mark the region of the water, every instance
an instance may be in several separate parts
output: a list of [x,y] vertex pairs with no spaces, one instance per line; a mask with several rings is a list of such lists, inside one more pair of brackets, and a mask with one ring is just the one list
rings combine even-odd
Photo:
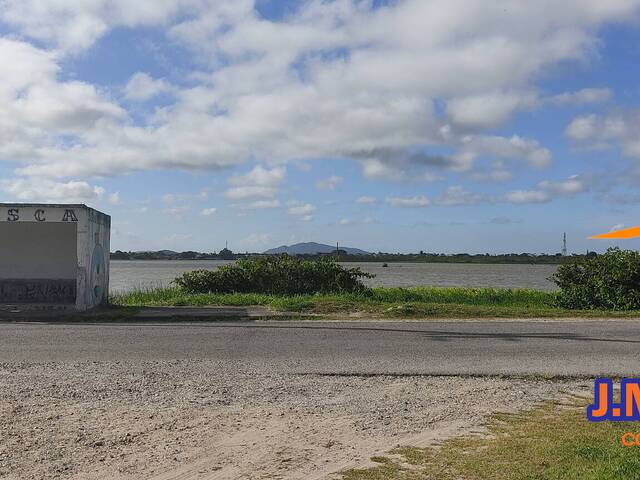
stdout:
[[[411,287],[416,286],[522,288],[530,288],[549,291],[554,289],[554,285],[546,279],[556,271],[556,265],[503,264],[399,263],[389,263],[387,268],[382,267],[382,263],[344,263],[348,267],[359,267],[364,271],[375,274],[376,278],[366,281],[371,286],[380,286]],[[213,260],[199,261],[115,261],[111,261],[110,286],[111,292],[123,292],[140,287],[157,287],[166,286],[177,276],[185,272],[200,269],[216,269],[218,266],[234,262]]]

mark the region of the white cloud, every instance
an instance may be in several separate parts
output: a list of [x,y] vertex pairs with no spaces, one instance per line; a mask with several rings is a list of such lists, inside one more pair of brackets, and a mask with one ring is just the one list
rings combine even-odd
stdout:
[[559,197],[572,197],[589,189],[591,182],[588,177],[579,175],[573,175],[565,180],[556,182],[547,180],[540,182],[535,190],[520,190],[509,192],[505,197],[507,202],[519,204],[530,203],[545,203]]
[[190,206],[184,205],[180,206],[176,206],[163,209],[163,213],[173,216],[178,216],[178,217],[182,216],[190,210]]
[[297,201],[291,201],[287,203],[288,207],[288,214],[299,218],[304,221],[310,221],[313,219],[313,215],[316,210],[316,207],[308,203]]
[[612,96],[612,91],[608,88],[585,88],[580,90],[572,92],[567,92],[550,97],[547,100],[551,103],[558,105],[584,105],[602,103],[607,102]]
[[411,208],[425,207],[430,205],[430,201],[427,197],[423,196],[416,196],[412,197],[387,197],[385,202],[394,207]]
[[319,180],[316,184],[317,188],[321,190],[328,190],[333,191],[344,181],[344,177],[333,175],[325,179]]
[[500,136],[486,136],[470,135],[463,138],[461,151],[466,152],[470,158],[474,158],[478,156],[488,156],[503,160],[520,160],[525,162],[532,167],[537,169],[547,167],[551,162],[552,156],[550,151],[540,145],[537,141],[528,139],[515,135],[509,138]]
[[355,223],[353,219],[347,218],[343,218],[337,223],[342,226],[347,226],[352,225]]
[[272,209],[281,207],[281,202],[276,199],[271,200],[258,200],[246,203],[238,204],[234,204],[233,206],[237,207],[243,210],[259,210]]
[[59,48],[75,52],[89,47],[99,38],[107,33],[110,29],[122,26],[128,27],[162,25],[178,13],[183,14],[200,10],[206,3],[200,0],[138,0],[134,3],[123,0],[62,1],[58,0],[3,0],[0,4],[0,19],[10,25],[19,29],[24,34],[35,39],[53,43]]
[[452,186],[447,188],[445,192],[438,198],[436,202],[438,205],[447,206],[472,205],[476,205],[481,203],[490,202],[491,200],[487,195],[483,194],[466,191],[462,186]]
[[235,200],[260,199],[273,199],[277,194],[280,186],[286,178],[286,171],[284,167],[276,167],[270,170],[258,165],[245,175],[231,177],[228,182],[232,187],[227,190],[225,194],[228,198]]
[[593,139],[599,135],[599,117],[594,114],[574,118],[565,131],[566,135],[570,138],[577,141],[581,141]]
[[217,212],[217,208],[206,208],[202,210],[201,209],[200,215],[205,216],[212,216]]
[[537,99],[535,93],[529,92],[491,92],[477,95],[455,98],[447,104],[447,114],[453,124],[464,129],[483,130],[497,127],[504,123],[516,110],[527,109],[532,109],[536,104]]
[[586,177],[578,175],[573,175],[567,179],[559,182],[547,181],[540,182],[538,185],[539,188],[548,192],[556,196],[571,196],[586,191],[590,183]]
[[[115,175],[141,170],[172,169],[198,170],[233,167],[250,161],[271,162],[275,165],[328,157],[361,161],[365,175],[372,178],[432,181],[442,178],[441,171],[471,172],[478,156],[523,161],[534,169],[550,164],[551,153],[532,139],[497,137],[478,131],[469,141],[465,128],[483,130],[502,123],[514,112],[530,106],[539,79],[546,73],[570,62],[589,62],[598,43],[597,33],[606,23],[634,21],[640,4],[637,0],[543,0],[505,5],[481,0],[404,0],[373,9],[371,3],[346,0],[301,2],[283,20],[273,21],[260,17],[254,1],[214,2],[203,0],[68,0],[0,0],[0,20],[22,38],[38,40],[41,49],[17,40],[0,39],[0,64],[13,66],[0,75],[0,159],[19,162],[17,173],[63,179]],[[60,80],[68,77],[66,55],[82,52],[113,29],[156,26],[168,31],[169,39],[190,47],[203,67],[174,92],[172,102],[138,123],[104,91],[86,83]],[[273,199],[278,186],[250,183],[232,186],[228,194],[232,199]],[[131,89],[133,97],[147,98],[165,87],[149,77],[138,77],[145,88]],[[425,151],[450,149],[456,152],[447,158],[429,154],[417,159],[413,153],[417,147]],[[450,118],[442,118],[436,105],[444,101]]]
[[169,83],[161,79],[155,79],[143,72],[138,72],[131,77],[126,86],[124,92],[127,99],[135,101],[146,101],[160,94],[171,92],[173,88]]
[[626,111],[618,111],[603,115],[592,114],[576,117],[568,126],[565,133],[568,137],[589,147],[598,149],[613,146],[619,147],[624,155],[640,162],[640,138],[637,134],[640,130],[640,109]]
[[507,202],[516,204],[537,203],[545,203],[551,201],[550,195],[546,192],[541,191],[537,190],[517,190],[507,193],[506,198]]
[[111,194],[110,194],[108,198],[108,203],[110,203],[112,205],[119,205],[122,203],[119,192],[115,192]]
[[377,199],[375,197],[367,196],[360,196],[356,201],[356,203],[365,205],[377,203]]
[[193,194],[187,193],[167,193],[161,196],[161,200],[165,203],[170,205],[183,202],[191,200],[197,200],[202,201],[208,199],[208,193],[205,189],[201,191]]
[[72,181],[68,182],[58,182],[46,179],[36,178],[21,178],[10,180],[0,180],[0,189],[8,195],[11,200],[29,202],[49,202],[72,203],[80,203],[98,199],[104,194],[104,188],[97,186],[92,186],[85,182]]

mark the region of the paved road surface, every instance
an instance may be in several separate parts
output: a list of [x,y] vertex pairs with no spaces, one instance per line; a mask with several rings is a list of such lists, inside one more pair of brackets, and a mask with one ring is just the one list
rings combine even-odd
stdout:
[[172,323],[141,324],[0,324],[0,362],[150,361],[184,359],[200,359],[222,361],[231,368],[254,370],[258,372],[349,374],[471,374],[640,375],[640,320],[553,322],[283,322]]

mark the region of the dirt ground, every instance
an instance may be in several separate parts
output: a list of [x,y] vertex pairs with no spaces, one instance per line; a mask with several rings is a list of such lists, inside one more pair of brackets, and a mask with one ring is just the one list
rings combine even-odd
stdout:
[[0,364],[0,478],[13,479],[306,479],[339,478],[336,472],[352,466],[367,465],[370,456],[387,451],[397,445],[427,445],[444,437],[477,429],[488,413],[527,408],[542,400],[570,391],[588,390],[588,382],[466,377],[377,376],[359,377],[268,374],[228,369],[228,365],[210,361],[157,361],[145,363],[108,362],[31,364]]

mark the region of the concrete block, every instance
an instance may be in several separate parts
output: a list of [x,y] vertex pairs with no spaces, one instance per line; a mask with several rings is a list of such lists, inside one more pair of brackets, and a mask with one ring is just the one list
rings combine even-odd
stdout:
[[83,311],[108,302],[110,235],[111,217],[84,205],[22,204],[12,204],[0,203],[0,309],[35,310],[56,310],[65,309]]

